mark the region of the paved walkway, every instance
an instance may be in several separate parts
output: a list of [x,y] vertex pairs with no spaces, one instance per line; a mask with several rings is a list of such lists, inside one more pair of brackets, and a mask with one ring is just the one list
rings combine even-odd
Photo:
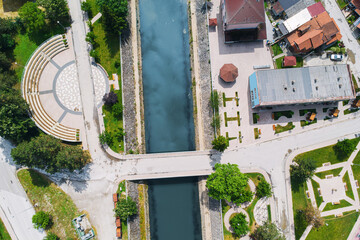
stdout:
[[96,14],[91,20],[91,24],[93,24],[102,17],[102,15],[100,12]]

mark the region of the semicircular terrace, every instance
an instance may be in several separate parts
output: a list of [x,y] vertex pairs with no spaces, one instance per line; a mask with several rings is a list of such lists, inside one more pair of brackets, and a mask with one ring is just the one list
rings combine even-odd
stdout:
[[[80,96],[80,91],[77,78],[78,76],[74,53],[72,46],[71,36],[69,32],[67,35],[57,35],[47,40],[36,49],[26,64],[22,78],[22,93],[24,98],[29,105],[30,109],[31,118],[42,131],[59,139],[70,142],[81,142],[81,135],[84,125],[82,115]],[[97,104],[100,108],[102,96],[109,91],[108,77],[102,68],[95,63],[92,66]]]

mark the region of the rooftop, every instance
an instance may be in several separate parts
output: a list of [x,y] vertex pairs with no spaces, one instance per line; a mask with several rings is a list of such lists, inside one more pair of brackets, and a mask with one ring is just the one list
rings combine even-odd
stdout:
[[[298,68],[260,70],[254,73],[250,80],[250,85],[256,85],[258,96],[258,106],[278,105],[304,103],[323,102],[345,100],[355,98],[355,94],[348,65],[344,64],[337,64],[339,65],[317,66]],[[256,84],[252,83],[251,82],[255,78]]]

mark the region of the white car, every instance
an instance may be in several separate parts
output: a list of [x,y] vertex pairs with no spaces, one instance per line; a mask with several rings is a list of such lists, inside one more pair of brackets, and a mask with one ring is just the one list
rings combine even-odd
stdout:
[[331,54],[330,59],[333,61],[342,61],[343,57],[343,55],[339,54]]

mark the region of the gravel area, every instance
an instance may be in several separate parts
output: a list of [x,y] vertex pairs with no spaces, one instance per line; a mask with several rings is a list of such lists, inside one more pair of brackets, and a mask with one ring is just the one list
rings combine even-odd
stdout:
[[223,238],[223,227],[221,213],[220,214],[221,208],[220,201],[214,199],[210,197],[209,198],[209,207],[211,222],[212,239],[215,240],[222,240]]
[[198,41],[198,47],[200,70],[200,78],[202,115],[203,121],[204,126],[203,127],[204,131],[205,149],[211,149],[212,147],[211,141],[213,140],[214,136],[214,131],[211,125],[212,120],[213,112],[210,105],[210,99],[212,87],[211,84],[211,75],[210,52],[209,48],[208,27],[208,22],[207,13],[204,9],[205,0],[196,0],[196,17],[197,21]]
[[[125,138],[125,152],[129,152],[131,149],[135,152],[137,147],[136,132],[136,119],[135,96],[135,89],[134,85],[135,81],[134,79],[133,62],[133,55],[132,51],[130,29],[125,29],[122,34],[121,45],[121,56],[122,78],[122,85],[123,103],[124,107],[123,111],[124,117],[124,129],[126,133]],[[128,26],[132,25],[131,24],[131,19],[130,14],[127,16]],[[131,12],[131,6],[129,0],[128,7],[128,12]]]
[[[140,219],[138,214],[136,214],[136,215],[129,218],[128,221],[128,225],[129,227],[128,232],[129,236],[129,240],[136,240],[140,239]],[[138,205],[138,185],[137,183],[132,181],[128,181],[127,187],[128,191],[128,196],[130,196]]]

